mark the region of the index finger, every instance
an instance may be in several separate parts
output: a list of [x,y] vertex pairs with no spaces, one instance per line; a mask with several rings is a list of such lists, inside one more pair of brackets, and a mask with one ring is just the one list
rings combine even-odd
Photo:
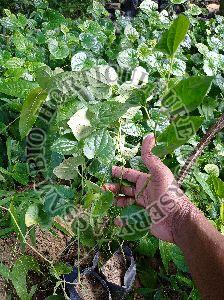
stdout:
[[139,171],[128,168],[114,166],[112,169],[112,175],[113,177],[125,179],[133,183],[136,183],[139,177],[144,174],[145,173],[143,173]]

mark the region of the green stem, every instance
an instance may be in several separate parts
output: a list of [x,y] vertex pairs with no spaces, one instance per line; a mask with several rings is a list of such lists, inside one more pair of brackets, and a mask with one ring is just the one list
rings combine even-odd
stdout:
[[174,60],[174,54],[171,58],[169,72],[168,71],[167,83],[167,87],[168,85],[170,80],[171,74],[173,68]]
[[150,120],[150,116],[148,110],[146,106],[143,106],[144,109],[146,113],[148,120]]

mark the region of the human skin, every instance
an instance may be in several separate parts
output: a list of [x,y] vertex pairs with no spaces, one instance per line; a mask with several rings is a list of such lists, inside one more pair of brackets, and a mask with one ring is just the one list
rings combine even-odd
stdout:
[[[174,243],[181,248],[183,252],[193,278],[200,292],[203,299],[224,299],[224,236],[214,228],[210,221],[206,219],[202,212],[196,208],[178,186],[172,173],[162,162],[159,158],[152,154],[152,150],[155,144],[155,139],[153,135],[149,135],[144,140],[142,146],[142,158],[144,163],[148,169],[149,173],[144,173],[131,169],[120,167],[113,167],[112,172],[113,177],[125,179],[131,182],[133,186],[123,186],[119,184],[105,184],[104,189],[109,190],[116,194],[117,205],[123,207],[133,203],[136,203],[146,209],[150,216],[152,223],[150,230],[153,235],[162,240]],[[118,225],[122,225],[117,220]]]

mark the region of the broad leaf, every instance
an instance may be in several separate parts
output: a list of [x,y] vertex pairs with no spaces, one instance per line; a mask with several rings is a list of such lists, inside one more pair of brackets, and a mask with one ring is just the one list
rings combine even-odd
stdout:
[[62,262],[57,262],[59,263],[54,264],[54,268],[53,266],[50,271],[51,271],[51,274],[57,278],[59,280],[60,280],[60,276],[64,274],[68,274],[72,272],[73,268],[70,266]]
[[20,117],[19,125],[19,129],[21,137],[21,138],[25,138],[31,129],[35,122],[38,116],[38,113],[42,105],[46,99],[48,94],[41,88],[36,88],[28,95],[23,105]]
[[217,195],[218,196],[223,199],[224,199],[224,182],[219,178],[213,176],[212,179],[213,186],[214,190]]
[[216,198],[213,193],[209,185],[206,181],[207,176],[206,176],[207,174],[199,172],[200,171],[194,171],[194,176],[197,181],[201,186],[203,190],[211,199],[212,200],[215,202],[216,202]]
[[69,54],[69,49],[66,43],[62,40],[59,41],[55,39],[49,39],[48,44],[48,48],[50,52],[56,60],[57,59],[62,59],[66,58]]
[[129,107],[128,105],[115,101],[107,101],[109,102],[105,102],[97,104],[89,108],[89,112],[93,114],[91,118],[91,122],[95,127],[99,126],[102,127],[106,127],[110,125],[116,121],[126,113]]
[[5,280],[9,280],[10,278],[10,269],[5,265],[1,262],[0,263],[0,272],[1,278],[2,276]]
[[54,152],[56,152],[63,155],[71,155],[77,153],[78,148],[78,144],[77,141],[74,141],[70,139],[63,137],[61,137],[55,141],[51,147],[51,150]]
[[140,254],[143,255],[151,257],[153,257],[158,249],[159,245],[159,243],[158,239],[148,234],[147,235],[140,239],[139,244],[136,248],[135,251]]
[[84,144],[84,149],[83,149],[85,156],[89,159],[97,158],[100,162],[105,163],[112,163],[115,156],[115,146],[113,138],[112,138],[107,130],[103,129],[98,131],[93,132],[90,136],[85,139]]
[[18,182],[23,185],[27,185],[29,181],[29,176],[28,172],[27,165],[26,163],[18,163],[14,165],[11,171],[11,176]]
[[82,156],[79,156],[75,157],[71,157],[67,159],[64,160],[59,166],[55,168],[53,172],[58,178],[68,180],[74,179],[77,175],[77,171],[78,167],[79,166],[85,163],[85,161],[83,157]]
[[177,50],[179,46],[184,39],[186,35],[189,28],[190,23],[187,17],[183,15],[179,15],[173,22],[169,29],[164,33],[163,34],[161,38],[156,47],[156,51],[157,50],[164,52],[170,56],[173,56]]
[[17,79],[19,80],[6,79],[8,80],[1,80],[0,83],[0,93],[3,93],[7,95],[16,97],[21,98],[23,98],[27,96],[37,85],[36,83],[22,79]]
[[36,80],[40,86],[41,87],[49,91],[52,87],[53,75],[53,71],[47,66],[45,66],[38,69],[35,74],[36,76]]
[[113,203],[114,197],[113,198],[113,193],[109,191],[106,191],[95,200],[92,207],[92,216],[95,217],[102,217],[106,215],[109,209]]
[[196,109],[202,102],[204,98],[209,91],[214,77],[204,76],[194,76],[180,81],[177,85],[172,88],[166,97],[162,100],[163,105],[169,109],[169,113],[175,115],[180,114],[184,114],[192,111]]
[[153,149],[153,153],[158,156],[162,157],[173,152],[173,151],[187,142],[197,131],[200,127],[203,121],[203,117],[191,116],[190,116],[185,119],[186,118],[180,118],[172,122],[163,132],[157,139],[157,146]]
[[76,71],[77,72],[81,71],[86,68],[90,66],[92,65],[90,64],[94,64],[94,60],[87,52],[81,51],[80,51],[73,56],[71,60],[71,67],[72,71]]
[[73,223],[72,224],[72,229],[75,235],[78,236],[79,236],[80,241],[82,244],[83,245],[90,248],[94,247],[96,240],[94,236],[94,232],[92,227],[91,227],[89,219],[87,219],[87,220],[81,217],[79,219],[75,219]]
[[118,54],[117,61],[120,67],[123,69],[133,70],[134,68],[138,66],[138,61],[136,53],[136,50],[135,50],[131,48],[124,50]]
[[100,65],[91,69],[86,73],[88,80],[89,84],[92,86],[99,86],[100,83],[102,83],[106,85],[115,85],[117,84],[118,76],[114,68],[108,65]]
[[83,108],[79,110],[70,118],[70,119],[67,124],[68,124],[77,140],[80,140],[88,136],[92,131],[93,130],[92,125],[91,125],[89,116],[87,114],[87,108]]
[[25,216],[25,223],[27,227],[29,227],[37,224],[38,222],[38,218],[39,210],[37,205],[35,204],[31,205],[30,205],[27,210]]
[[167,242],[161,241],[159,241],[159,246],[161,258],[165,269],[168,274],[169,264],[170,263],[168,262],[173,261],[177,268],[183,271],[184,272],[188,272],[188,268],[186,265],[186,263],[183,254],[179,248],[175,245]]
[[32,270],[33,271],[40,272],[39,266],[37,262],[35,261],[33,257],[27,256],[22,256],[21,258],[17,260],[12,269],[11,274],[11,279],[18,296],[19,296],[21,300],[31,300],[35,291],[35,287],[31,288],[31,292],[28,292],[27,288],[26,277],[28,273],[28,271]]
[[148,233],[150,224],[150,220],[148,214],[145,209],[141,208],[136,205],[132,205],[123,209],[120,215],[120,217],[122,221],[125,226],[120,229],[118,234],[121,238],[125,240],[132,241],[138,240],[143,237]]

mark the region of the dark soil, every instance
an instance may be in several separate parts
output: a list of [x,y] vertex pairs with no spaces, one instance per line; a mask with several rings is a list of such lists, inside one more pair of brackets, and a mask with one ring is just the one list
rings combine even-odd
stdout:
[[82,275],[80,279],[80,283],[77,283],[75,286],[82,300],[107,300],[109,296],[107,291],[99,281],[92,275]]
[[[71,238],[64,236],[60,231],[56,230],[56,237],[49,232],[43,231],[39,228],[37,228],[36,233],[36,244],[35,248],[40,254],[46,258],[51,261],[56,262],[60,259],[66,248]],[[48,266],[42,257],[41,258],[38,254],[28,247],[26,247],[25,254],[34,256],[38,262],[41,270],[41,274],[30,272],[27,279],[28,283],[28,288],[34,285],[38,285],[37,291],[33,298],[37,300],[44,300],[48,296],[53,294],[55,283],[54,279],[50,276]],[[7,267],[11,268],[17,259],[23,254],[20,243],[14,234],[8,238],[0,239],[0,261],[6,265]],[[6,282],[1,276],[0,278],[0,300],[5,300],[9,294],[13,294],[13,299],[18,299],[10,282]],[[30,238],[26,241],[31,244]]]
[[103,267],[102,270],[102,272],[108,281],[117,285],[122,286],[124,285],[124,277],[126,272],[127,266],[126,268],[126,263],[124,255],[121,253],[115,253],[106,263]]

